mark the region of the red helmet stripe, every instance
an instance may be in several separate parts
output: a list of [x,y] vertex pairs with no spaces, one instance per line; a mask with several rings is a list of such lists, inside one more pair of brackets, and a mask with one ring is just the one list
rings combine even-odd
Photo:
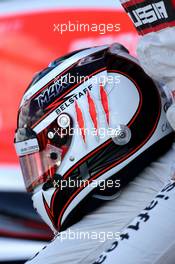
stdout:
[[77,102],[75,100],[75,108],[77,117],[77,121],[80,129],[81,129],[81,131],[84,142],[86,142],[85,129],[85,124],[82,111],[81,111],[80,107],[79,107]]
[[100,92],[102,105],[105,112],[108,125],[109,125],[109,111],[108,96],[106,90],[105,90],[103,85],[101,82],[100,87]]
[[98,127],[97,114],[96,107],[94,101],[90,95],[89,91],[87,94],[87,96],[89,107],[89,112],[95,128],[97,131]]

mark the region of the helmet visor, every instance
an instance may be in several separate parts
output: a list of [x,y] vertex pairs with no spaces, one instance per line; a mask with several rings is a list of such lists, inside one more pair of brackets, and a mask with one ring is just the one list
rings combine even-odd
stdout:
[[16,131],[15,138],[15,146],[17,154],[19,157],[20,164],[25,184],[27,191],[32,192],[38,185],[43,183],[53,178],[53,177],[57,171],[61,164],[63,159],[69,148],[71,140],[71,137],[68,130],[64,132],[64,136],[59,134],[60,133],[55,134],[49,129],[46,130],[37,135],[35,133],[32,129],[26,128],[20,128]]

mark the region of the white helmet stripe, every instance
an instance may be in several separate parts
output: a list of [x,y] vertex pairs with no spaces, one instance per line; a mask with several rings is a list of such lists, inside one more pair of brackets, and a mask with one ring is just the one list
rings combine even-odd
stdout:
[[44,86],[61,73],[69,67],[75,63],[79,60],[87,56],[97,52],[105,49],[109,47],[108,45],[104,45],[104,46],[97,47],[88,49],[77,53],[71,57],[70,57],[64,61],[59,65],[52,70],[42,78],[27,91],[24,95],[21,102],[20,107],[25,103],[25,101],[29,99],[36,93]]
[[44,119],[36,126],[32,129],[34,130],[36,134],[38,134],[53,122],[53,121],[60,115],[55,112],[57,111],[54,111]]

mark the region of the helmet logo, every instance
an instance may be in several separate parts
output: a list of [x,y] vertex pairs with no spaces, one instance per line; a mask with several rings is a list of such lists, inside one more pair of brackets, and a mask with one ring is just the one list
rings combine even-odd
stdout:
[[65,75],[58,79],[55,79],[51,85],[49,86],[34,99],[37,101],[39,107],[42,108],[49,103],[58,96],[59,92],[60,93],[68,87],[67,76],[68,74]]

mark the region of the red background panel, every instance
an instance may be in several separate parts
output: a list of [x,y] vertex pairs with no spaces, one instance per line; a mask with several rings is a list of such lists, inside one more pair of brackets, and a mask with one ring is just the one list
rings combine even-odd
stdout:
[[[0,163],[17,163],[17,158],[14,150],[13,141],[14,133],[16,125],[17,111],[21,97],[31,80],[34,74],[47,66],[54,59],[76,49],[92,46],[107,44],[115,42],[119,42],[123,44],[134,54],[137,41],[137,34],[126,14],[121,9],[117,10],[100,10],[96,9],[69,10],[51,11],[37,11],[23,14],[8,16],[4,16],[0,18]],[[57,31],[54,32],[54,24],[64,23],[68,24],[68,20],[72,23],[107,24],[120,24],[121,32],[109,32],[103,35],[98,32],[66,32],[62,35]]]

